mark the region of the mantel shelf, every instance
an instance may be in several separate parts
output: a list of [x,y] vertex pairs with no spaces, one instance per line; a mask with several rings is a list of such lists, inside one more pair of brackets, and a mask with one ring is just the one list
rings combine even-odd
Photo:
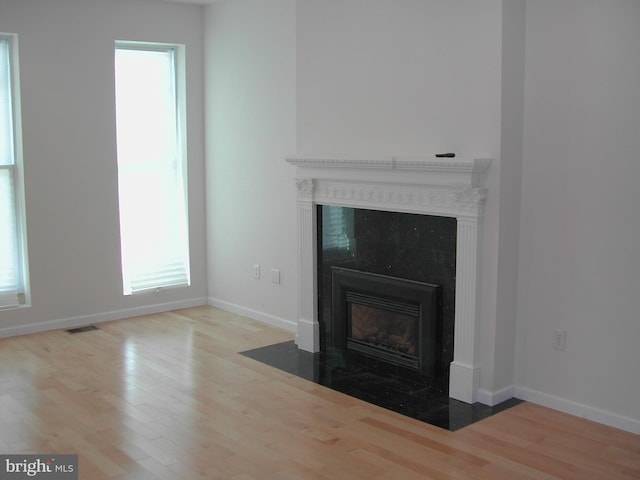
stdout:
[[302,156],[288,156],[286,161],[299,167],[332,168],[362,168],[433,171],[457,171],[463,173],[479,173],[490,167],[491,159],[477,159],[469,160],[445,158],[439,158],[435,160],[425,157],[401,157],[371,158],[345,157],[322,155],[304,155]]
[[313,173],[331,177],[340,178],[343,174],[337,172],[370,172],[366,175],[374,175],[377,171],[386,181],[388,173],[395,172],[398,176],[404,172],[411,180],[418,180],[413,175],[420,175],[420,182],[445,185],[462,185],[470,187],[482,187],[486,179],[486,174],[491,164],[491,159],[483,158],[475,159],[451,158],[415,157],[355,157],[328,155],[293,155],[286,157],[286,161],[300,169],[301,174],[315,176]]

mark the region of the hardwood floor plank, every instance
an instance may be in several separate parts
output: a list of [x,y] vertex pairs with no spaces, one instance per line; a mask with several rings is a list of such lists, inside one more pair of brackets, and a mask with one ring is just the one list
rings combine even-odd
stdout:
[[0,453],[78,453],[81,480],[193,479],[256,480],[425,479],[626,480],[640,478],[640,437],[529,403],[522,404],[452,433],[361,401],[242,356],[241,351],[290,340],[291,334],[213,307],[199,307],[100,324],[98,330],[71,335],[62,330],[0,340]]

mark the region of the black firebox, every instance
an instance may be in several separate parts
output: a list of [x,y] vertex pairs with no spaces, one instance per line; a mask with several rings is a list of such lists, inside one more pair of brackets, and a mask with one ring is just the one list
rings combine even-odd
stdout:
[[367,356],[374,357],[385,362],[407,368],[429,377],[433,375],[439,349],[436,338],[441,317],[441,287],[437,285],[334,266],[331,270],[332,314],[332,333],[331,342],[334,348],[356,351]]

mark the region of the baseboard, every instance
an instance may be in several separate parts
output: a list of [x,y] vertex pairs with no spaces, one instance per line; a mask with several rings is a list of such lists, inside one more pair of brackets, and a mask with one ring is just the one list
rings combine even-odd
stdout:
[[278,317],[245,307],[215,298],[209,297],[208,304],[221,309],[227,311],[273,326],[279,328],[292,332],[297,332],[297,326],[296,322]]
[[299,319],[298,322],[296,331],[295,342],[299,349],[312,353],[320,352],[320,345],[319,338],[320,340],[319,326],[318,322],[315,322],[304,319]]
[[0,338],[4,338],[53,330],[73,328],[87,325],[133,317],[205,305],[207,305],[207,299],[203,297],[191,299],[164,303],[105,312],[100,313],[46,321],[17,326],[7,327],[0,328]]
[[515,387],[511,385],[494,392],[482,389],[478,389],[477,396],[478,402],[489,406],[493,406],[503,402],[510,399],[514,397]]
[[623,416],[565,399],[527,388],[523,387],[515,387],[514,392],[514,397],[580,417],[635,434],[640,434],[640,420]]
[[477,395],[480,377],[480,366],[470,365],[455,360],[450,363],[449,396],[454,399],[471,404],[478,401]]

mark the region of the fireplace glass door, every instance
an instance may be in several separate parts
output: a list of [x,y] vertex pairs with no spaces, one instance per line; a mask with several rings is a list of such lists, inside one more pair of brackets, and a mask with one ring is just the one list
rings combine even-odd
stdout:
[[332,300],[333,346],[341,349],[353,350],[389,363],[415,370],[427,375],[431,374],[438,350],[435,339],[440,315],[439,286],[337,267],[332,267]]

